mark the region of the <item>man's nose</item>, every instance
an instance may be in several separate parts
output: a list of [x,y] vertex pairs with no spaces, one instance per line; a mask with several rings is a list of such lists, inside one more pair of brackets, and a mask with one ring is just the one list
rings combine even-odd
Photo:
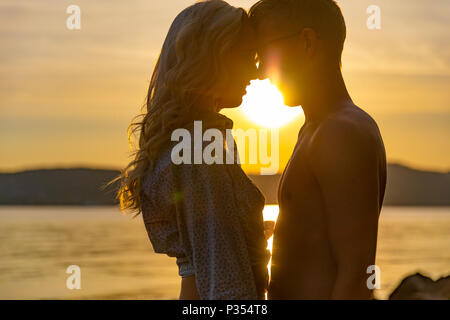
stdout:
[[259,80],[263,80],[263,78],[264,80],[263,75],[260,69],[258,69],[257,72],[257,77],[255,77]]

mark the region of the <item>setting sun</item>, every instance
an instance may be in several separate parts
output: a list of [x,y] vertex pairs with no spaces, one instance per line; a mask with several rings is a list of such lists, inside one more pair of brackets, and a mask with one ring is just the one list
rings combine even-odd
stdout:
[[248,119],[255,123],[265,127],[278,128],[294,120],[303,113],[302,109],[299,107],[288,107],[284,105],[282,95],[276,87],[271,83],[269,79],[263,80],[255,80],[251,81],[251,85],[247,87],[247,94],[243,97],[242,110]]

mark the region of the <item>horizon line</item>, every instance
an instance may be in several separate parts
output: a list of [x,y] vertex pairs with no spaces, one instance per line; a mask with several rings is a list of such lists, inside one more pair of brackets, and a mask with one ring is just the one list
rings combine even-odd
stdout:
[[[120,172],[125,167],[120,167],[107,165],[103,166],[99,165],[76,164],[72,165],[42,165],[30,166],[22,168],[9,170],[0,169],[0,174],[15,174],[34,171],[40,171],[63,170],[91,170],[112,171],[116,171]],[[419,167],[407,164],[403,162],[397,161],[387,162],[388,165],[393,166],[400,166],[409,169],[417,171],[426,172],[431,172],[445,174],[450,174],[450,168],[446,170],[442,170],[435,168],[429,168]],[[244,168],[245,173],[249,175],[258,175],[265,176],[255,171],[251,171],[247,172]],[[283,173],[283,169],[282,171],[278,171],[275,175]]]

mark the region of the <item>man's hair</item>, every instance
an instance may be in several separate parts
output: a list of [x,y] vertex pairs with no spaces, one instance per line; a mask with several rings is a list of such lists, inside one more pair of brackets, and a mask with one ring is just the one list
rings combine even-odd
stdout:
[[300,31],[304,28],[310,28],[314,30],[320,38],[328,43],[332,54],[340,62],[346,35],[346,28],[345,21],[340,8],[334,0],[261,0],[251,7],[249,14],[252,22],[256,27],[265,21],[270,21],[275,23],[280,30],[288,34],[296,31]]

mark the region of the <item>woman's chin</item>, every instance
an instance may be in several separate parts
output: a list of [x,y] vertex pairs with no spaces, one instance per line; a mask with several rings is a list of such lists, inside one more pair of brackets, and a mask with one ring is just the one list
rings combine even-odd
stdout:
[[222,105],[222,108],[226,108],[228,109],[232,108],[236,108],[240,106],[241,105],[243,100],[241,95],[241,97],[234,99],[226,101],[227,102]]

